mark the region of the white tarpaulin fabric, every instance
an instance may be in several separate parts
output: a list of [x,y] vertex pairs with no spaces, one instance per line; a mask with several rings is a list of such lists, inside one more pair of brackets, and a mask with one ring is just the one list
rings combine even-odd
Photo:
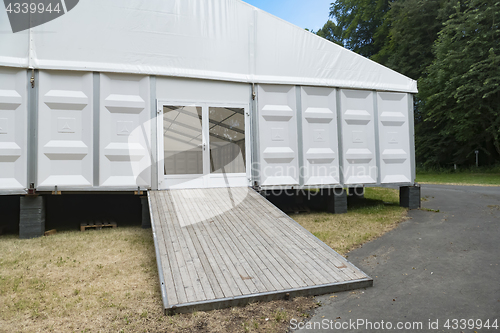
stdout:
[[417,86],[415,81],[280,19],[238,0],[81,0],[75,8],[58,18],[32,29],[12,34],[5,9],[0,9],[0,66],[25,67],[30,66],[40,69],[48,69],[115,72],[190,77],[243,82],[305,85],[381,90],[417,93]]

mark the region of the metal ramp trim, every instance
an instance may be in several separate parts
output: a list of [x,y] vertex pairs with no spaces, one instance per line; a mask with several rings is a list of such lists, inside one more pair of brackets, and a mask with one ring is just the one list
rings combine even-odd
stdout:
[[251,188],[219,188],[215,189],[203,189],[148,191],[148,198],[163,305],[166,314],[209,310],[243,305],[253,302],[323,294],[373,286],[372,279],[277,208]]

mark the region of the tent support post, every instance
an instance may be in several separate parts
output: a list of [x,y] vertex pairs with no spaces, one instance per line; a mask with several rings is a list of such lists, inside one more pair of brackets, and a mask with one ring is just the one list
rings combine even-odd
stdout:
[[45,198],[42,196],[20,196],[20,204],[19,237],[22,239],[27,239],[40,237],[44,235],[45,231]]
[[400,187],[400,205],[401,207],[405,207],[411,209],[417,209],[421,207],[421,193],[419,184],[414,186],[408,186]]
[[347,194],[344,188],[332,188],[326,190],[326,210],[331,213],[340,214],[347,213]]

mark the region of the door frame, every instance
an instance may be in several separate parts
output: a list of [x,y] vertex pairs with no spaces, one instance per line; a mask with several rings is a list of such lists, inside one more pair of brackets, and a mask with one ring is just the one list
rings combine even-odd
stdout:
[[[157,123],[157,149],[156,153],[158,170],[158,190],[173,189],[205,188],[220,187],[242,187],[251,186],[251,134],[250,105],[242,103],[199,102],[191,101],[184,101],[164,99],[157,99],[157,115],[156,119]],[[203,174],[189,175],[164,175],[164,140],[163,136],[164,130],[163,125],[164,115],[163,108],[168,105],[175,106],[187,106],[202,107],[202,143],[206,148],[203,153]],[[245,129],[245,153],[246,159],[245,163],[246,173],[223,174],[211,173],[210,166],[209,107],[217,107],[222,108],[227,107],[236,108],[240,108],[244,110]]]

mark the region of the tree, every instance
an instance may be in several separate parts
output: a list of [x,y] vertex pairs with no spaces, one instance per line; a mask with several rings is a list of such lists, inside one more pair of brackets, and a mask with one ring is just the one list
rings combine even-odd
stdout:
[[[424,0],[401,0],[390,3],[390,9],[384,17],[384,23],[375,34],[375,40],[378,40],[381,46],[380,51],[372,57],[372,59],[416,80],[420,78],[424,73],[425,69],[431,64],[434,59],[434,55],[432,52],[432,47],[438,36],[439,32],[451,13],[449,4],[451,0],[436,0],[432,1]],[[385,42],[381,39],[386,36]]]
[[339,45],[344,46],[342,35],[342,31],[341,28],[336,25],[333,21],[329,20],[325,23],[323,27],[316,32],[315,33],[319,36],[324,38]]
[[[385,34],[388,30],[384,23],[384,17],[390,8],[389,4],[395,0],[338,0],[330,5],[330,17],[334,19],[339,30],[335,32],[345,47],[366,57],[370,57],[380,51],[383,42],[386,38]],[[375,34],[379,30],[378,36]]]
[[491,164],[500,159],[500,24],[500,3],[496,0],[454,0],[455,12],[445,24],[434,47],[435,61],[427,68],[428,76],[420,80],[419,85],[424,104],[425,120],[431,124],[435,130],[435,141],[426,154],[429,162],[443,163],[439,155],[448,150],[453,152],[450,162],[461,163],[473,162],[474,150],[479,149],[487,155]]

